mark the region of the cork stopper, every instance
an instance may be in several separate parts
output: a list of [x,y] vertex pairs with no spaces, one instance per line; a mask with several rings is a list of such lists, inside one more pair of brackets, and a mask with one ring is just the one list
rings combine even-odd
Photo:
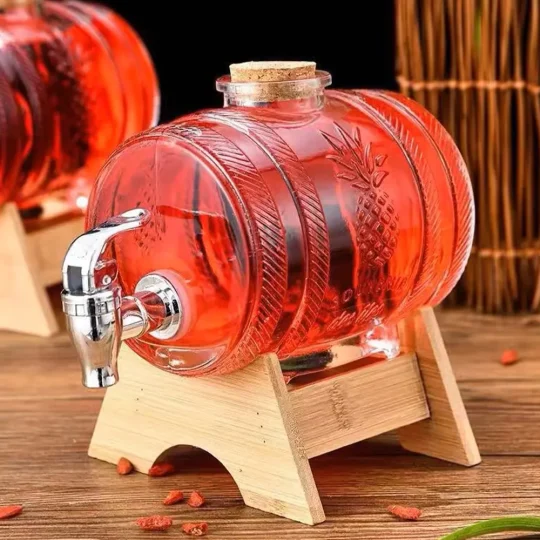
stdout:
[[[255,62],[254,61],[230,65],[230,85],[224,90],[235,95],[237,101],[246,101],[267,103],[278,101],[294,100],[314,96],[321,90],[320,72],[316,72],[316,66],[315,62],[295,61],[271,61]],[[220,85],[218,80],[218,90]]]
[[316,75],[316,66],[315,62],[288,61],[267,61],[255,62],[251,61],[237,64],[230,64],[231,82],[278,82],[291,81],[314,78]]

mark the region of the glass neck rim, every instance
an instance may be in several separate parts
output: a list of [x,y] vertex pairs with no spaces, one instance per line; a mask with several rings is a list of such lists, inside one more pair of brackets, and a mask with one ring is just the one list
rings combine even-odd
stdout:
[[308,101],[314,98],[319,98],[323,96],[325,88],[330,85],[332,80],[330,73],[323,71],[317,71],[314,78],[272,82],[233,82],[229,74],[216,79],[216,89],[224,95],[225,105],[255,105],[284,101]]

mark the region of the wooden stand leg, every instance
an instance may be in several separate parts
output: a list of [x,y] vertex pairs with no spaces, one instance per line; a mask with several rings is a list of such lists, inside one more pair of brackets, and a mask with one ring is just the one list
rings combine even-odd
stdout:
[[400,325],[400,338],[405,347],[416,352],[430,411],[430,418],[397,430],[402,447],[412,451],[467,466],[477,465],[481,460],[479,452],[441,334],[434,312],[431,308],[423,308]]
[[[79,215],[69,216],[64,219],[62,213],[67,211],[63,205],[57,204],[50,219],[44,219],[41,223],[45,225],[32,232],[27,232],[15,204],[9,203],[0,208],[0,329],[15,331],[45,337],[51,336],[59,330],[56,318],[49,299],[46,288],[61,281],[61,264],[70,242],[84,230],[83,218]],[[54,205],[53,200],[44,202],[45,211]]]
[[306,454],[300,440],[278,361],[274,355],[263,356],[246,368],[230,375],[194,379],[175,376],[157,369],[123,346],[119,358],[120,382],[107,391],[88,454],[115,464],[121,456],[130,459],[138,470],[146,473],[158,457],[167,449],[180,444],[195,446],[207,451],[223,463],[235,480],[247,505],[308,524],[323,522],[325,517]]
[[14,204],[10,203],[0,209],[0,328],[19,332],[23,332],[46,337],[58,332],[58,325],[46,291],[42,284],[38,264],[33,250],[27,241],[27,237],[17,208]]

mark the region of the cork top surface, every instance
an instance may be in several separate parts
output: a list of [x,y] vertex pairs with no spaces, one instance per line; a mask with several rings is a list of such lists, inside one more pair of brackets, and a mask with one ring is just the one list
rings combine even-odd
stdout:
[[263,61],[259,62],[253,61],[230,65],[231,82],[276,82],[291,81],[314,78],[316,75],[316,62],[294,61]]

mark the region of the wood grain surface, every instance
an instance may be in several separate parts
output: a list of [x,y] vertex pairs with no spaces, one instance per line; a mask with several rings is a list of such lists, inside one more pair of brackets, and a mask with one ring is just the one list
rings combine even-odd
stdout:
[[[180,472],[167,478],[150,478],[141,474],[119,477],[113,466],[87,457],[87,449],[104,392],[84,389],[80,383],[79,367],[66,333],[47,339],[5,333],[0,335],[0,504],[25,504],[22,515],[0,522],[0,540],[111,540],[185,537],[178,526],[184,521],[205,520],[210,524],[209,539],[280,538],[319,540],[434,540],[462,525],[485,518],[519,514],[540,515],[540,325],[536,319],[483,317],[461,312],[441,312],[438,317],[484,462],[470,469],[402,451],[394,434],[380,437],[310,460],[328,521],[313,528],[246,507],[233,480],[221,464],[204,452],[188,449],[173,455]],[[160,502],[170,489],[199,490],[209,499],[206,507],[194,510],[184,504],[165,508]],[[172,517],[176,525],[166,533],[140,532],[133,523],[137,517],[161,513]],[[421,520],[415,523],[400,522],[385,512],[388,504],[411,504],[425,510]],[[499,364],[500,353],[507,347],[516,347],[522,359],[518,364],[504,367]]]

